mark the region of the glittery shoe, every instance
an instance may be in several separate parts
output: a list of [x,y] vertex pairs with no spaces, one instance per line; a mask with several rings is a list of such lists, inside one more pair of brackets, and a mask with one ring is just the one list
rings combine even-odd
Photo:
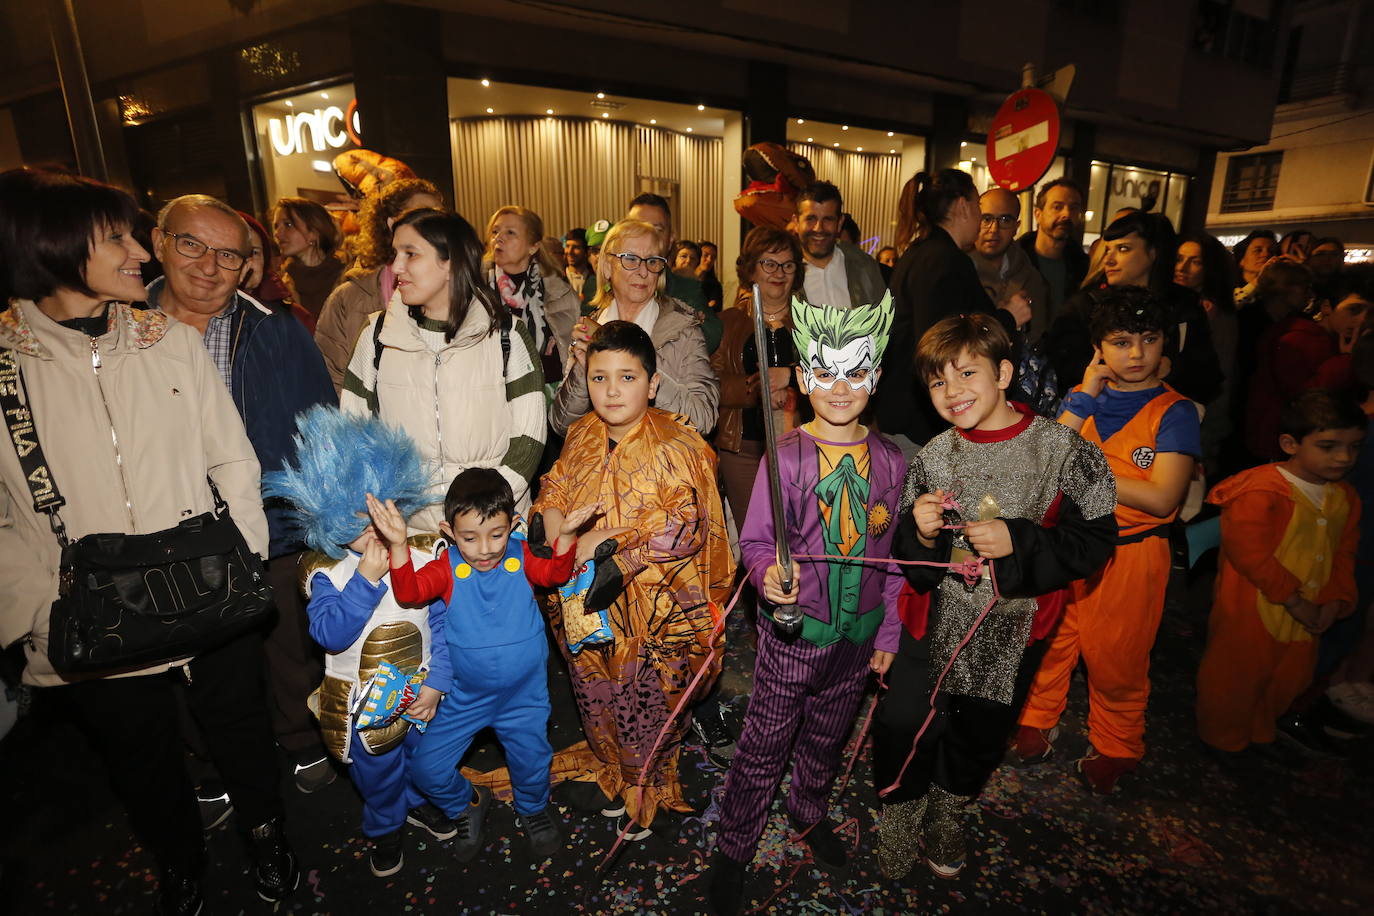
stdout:
[[926,815],[923,822],[923,835],[927,865],[935,876],[945,879],[952,879],[961,873],[966,864],[965,814],[963,807],[972,797],[954,795],[933,784],[929,789]]
[[917,860],[921,824],[927,805],[927,795],[917,799],[882,805],[877,826],[878,836],[877,857],[880,870],[885,877],[894,880],[899,880],[905,877]]
[[1059,734],[1058,725],[1046,730],[1030,726],[1023,725],[1018,728],[1009,750],[1008,760],[1014,766],[1031,766],[1047,762],[1052,759],[1054,752],[1054,742]]
[[1096,794],[1109,794],[1113,792],[1120,777],[1135,770],[1139,762],[1138,758],[1122,758],[1103,755],[1091,746],[1088,753],[1076,762],[1076,767],[1090,790]]

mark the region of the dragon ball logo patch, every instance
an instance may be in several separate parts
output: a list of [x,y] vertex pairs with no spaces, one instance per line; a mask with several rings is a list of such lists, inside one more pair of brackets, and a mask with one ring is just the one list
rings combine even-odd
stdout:
[[1152,466],[1156,454],[1154,449],[1143,446],[1132,451],[1131,456],[1133,462],[1142,469],[1147,469]]
[[884,533],[890,525],[892,518],[891,510],[883,500],[877,500],[870,509],[868,521],[868,534],[873,537],[878,537]]

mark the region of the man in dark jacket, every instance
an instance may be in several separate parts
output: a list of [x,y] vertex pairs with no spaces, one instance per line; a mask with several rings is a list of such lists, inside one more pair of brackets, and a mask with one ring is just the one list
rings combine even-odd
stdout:
[[[199,330],[241,416],[263,473],[278,470],[294,455],[295,416],[313,405],[337,403],[324,360],[307,331],[287,310],[274,311],[237,289],[251,246],[248,226],[229,205],[205,195],[188,195],[172,201],[162,210],[152,235],[153,249],[166,274],[148,286],[148,304]],[[306,793],[334,781],[335,775],[305,701],[323,677],[319,653],[310,638],[296,575],[304,544],[287,526],[280,505],[266,507],[270,539],[267,567],[280,613],[264,643],[272,692],[270,710],[278,743],[295,759],[297,786]]]
[[984,313],[1000,321],[1015,340],[1018,328],[1031,320],[1031,310],[1023,297],[1017,297],[1000,307],[991,301],[969,256],[980,230],[981,215],[971,180],[958,179],[967,185],[967,196],[956,198],[924,237],[906,249],[893,272],[894,318],[889,345],[882,361],[883,385],[874,411],[880,429],[900,446],[908,459],[935,434],[948,426],[936,413],[924,388],[914,371],[914,355],[921,336],[939,321],[958,314]]
[[1052,321],[1065,301],[1080,287],[1086,276],[1089,260],[1081,245],[1084,217],[1084,193],[1075,182],[1067,178],[1060,178],[1045,184],[1038,190],[1033,211],[1036,229],[1021,236],[1019,243],[1048,285],[1050,296],[1048,320]]

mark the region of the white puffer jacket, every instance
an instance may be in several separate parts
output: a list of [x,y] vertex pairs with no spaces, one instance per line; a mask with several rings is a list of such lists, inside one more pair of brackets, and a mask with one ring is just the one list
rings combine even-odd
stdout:
[[[372,314],[359,337],[345,377],[340,406],[344,411],[362,414],[375,410],[384,421],[402,427],[416,442],[423,458],[435,465],[435,483],[441,495],[458,472],[471,467],[497,468],[511,485],[518,513],[525,513],[530,505],[529,485],[541,457],[546,436],[545,402],[542,371],[533,358],[533,343],[523,323],[515,320],[509,334],[510,351],[504,370],[500,331],[489,331],[490,318],[478,300],[474,300],[452,341],[444,341],[440,322],[417,323],[397,296],[385,312]],[[437,532],[443,508],[436,504],[410,519],[412,532]],[[385,315],[380,335],[383,352],[378,369],[373,327]]]

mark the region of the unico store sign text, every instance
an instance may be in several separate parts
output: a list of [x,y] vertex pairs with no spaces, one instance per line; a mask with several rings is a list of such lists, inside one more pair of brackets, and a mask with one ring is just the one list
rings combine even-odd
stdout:
[[[280,157],[312,151],[321,152],[329,148],[338,149],[348,144],[351,137],[344,111],[336,105],[308,112],[299,112],[287,115],[284,120],[274,117],[269,119],[268,130],[273,149]],[[361,132],[355,105],[350,105],[350,111],[353,121],[351,133],[356,136]],[[309,136],[308,147],[306,138],[307,132]]]

